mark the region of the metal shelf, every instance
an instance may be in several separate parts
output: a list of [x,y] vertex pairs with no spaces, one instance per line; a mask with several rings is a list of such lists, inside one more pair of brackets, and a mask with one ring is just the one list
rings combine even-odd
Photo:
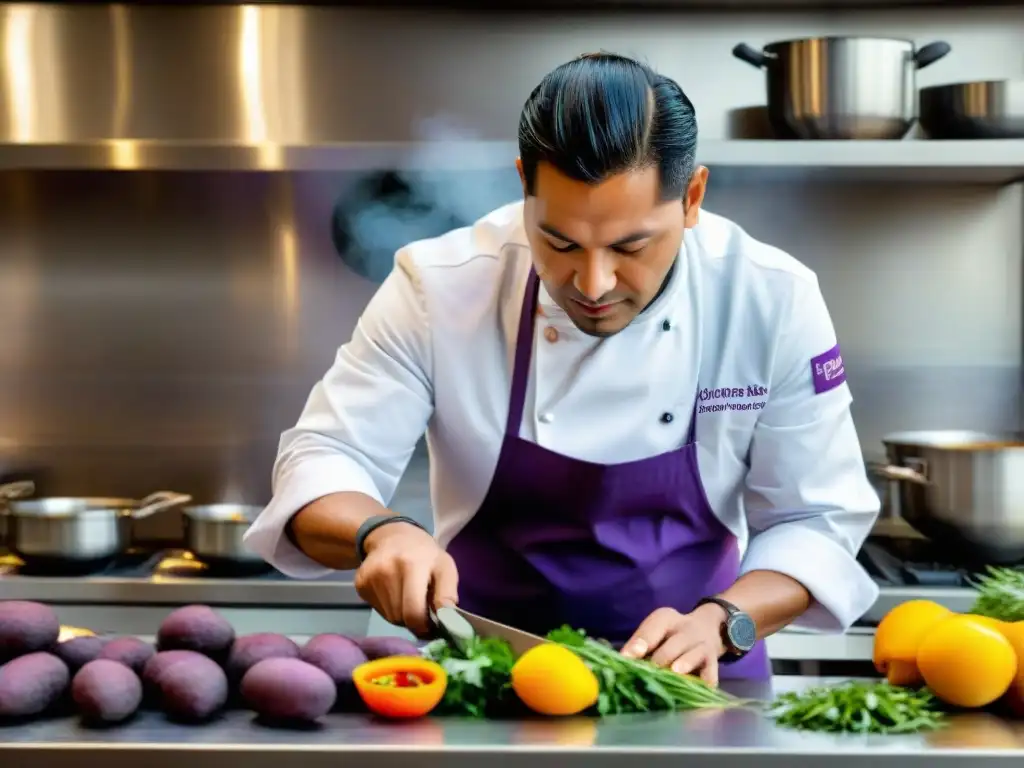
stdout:
[[[403,143],[348,143],[295,146],[273,144],[251,145],[225,143],[112,140],[75,144],[0,144],[0,169],[62,170],[283,171],[366,171],[383,169],[457,171],[510,169],[516,156],[515,142]],[[1024,180],[1024,140],[968,141],[797,141],[713,140],[700,143],[697,159],[714,171],[717,179],[789,179],[797,181],[820,179],[950,182],[1002,185]]]
[[732,140],[707,142],[699,147],[698,160],[710,168],[746,175],[761,175],[798,178],[835,177],[852,180],[955,182],[999,185],[1024,180],[1024,140],[946,141],[911,140],[903,141],[760,141]]
[[[430,0],[424,3],[408,0],[306,0],[303,5],[351,8],[406,8],[465,11],[477,13],[517,11],[556,11],[567,10],[603,12],[611,10],[628,12],[673,10],[728,11],[863,9],[928,8],[936,7],[967,8],[1013,6],[1024,4],[1017,0],[582,0],[493,0],[487,3],[480,0]],[[289,5],[293,0],[251,0],[246,4],[259,5]],[[229,6],[240,5],[239,0],[207,0],[206,5]],[[159,1],[145,2],[135,0],[125,5],[157,5]]]

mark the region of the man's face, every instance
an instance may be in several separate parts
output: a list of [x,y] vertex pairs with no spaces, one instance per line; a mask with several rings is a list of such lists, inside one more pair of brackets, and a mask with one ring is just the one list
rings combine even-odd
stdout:
[[525,197],[525,225],[537,273],[551,296],[583,333],[605,338],[621,331],[656,297],[677,256],[685,229],[696,225],[707,177],[706,168],[696,170],[684,198],[660,202],[657,167],[622,173],[593,185],[571,179],[545,162],[538,166],[533,196]]

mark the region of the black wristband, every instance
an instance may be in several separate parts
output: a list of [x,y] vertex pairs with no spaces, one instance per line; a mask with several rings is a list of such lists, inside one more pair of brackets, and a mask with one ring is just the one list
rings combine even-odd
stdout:
[[417,521],[411,518],[399,515],[380,515],[368,518],[358,528],[354,542],[358,560],[361,564],[366,557],[365,546],[365,540],[368,535],[382,526],[393,523],[407,523],[427,532],[425,527]]

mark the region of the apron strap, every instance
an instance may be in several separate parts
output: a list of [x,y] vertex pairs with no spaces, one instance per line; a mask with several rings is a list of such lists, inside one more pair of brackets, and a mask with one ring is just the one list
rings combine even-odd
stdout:
[[520,431],[532,357],[533,337],[536,313],[536,305],[539,293],[539,279],[532,266],[528,275],[519,322],[511,386],[506,435],[517,437]]

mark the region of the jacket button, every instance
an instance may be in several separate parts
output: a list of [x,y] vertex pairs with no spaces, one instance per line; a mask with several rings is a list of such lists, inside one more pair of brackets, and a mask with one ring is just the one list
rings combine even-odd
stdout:
[[662,324],[662,329],[663,331],[667,331],[671,330],[671,324],[670,320],[666,319],[665,319]]
[[667,424],[671,423],[674,419],[673,414],[669,412],[666,412],[661,415],[660,422]]
[[547,412],[540,414],[539,419],[540,423],[548,424],[552,423],[554,419],[554,415],[550,412]]
[[557,329],[553,327],[549,326],[544,331],[544,335],[547,341],[551,343],[555,343],[558,339],[559,335]]

